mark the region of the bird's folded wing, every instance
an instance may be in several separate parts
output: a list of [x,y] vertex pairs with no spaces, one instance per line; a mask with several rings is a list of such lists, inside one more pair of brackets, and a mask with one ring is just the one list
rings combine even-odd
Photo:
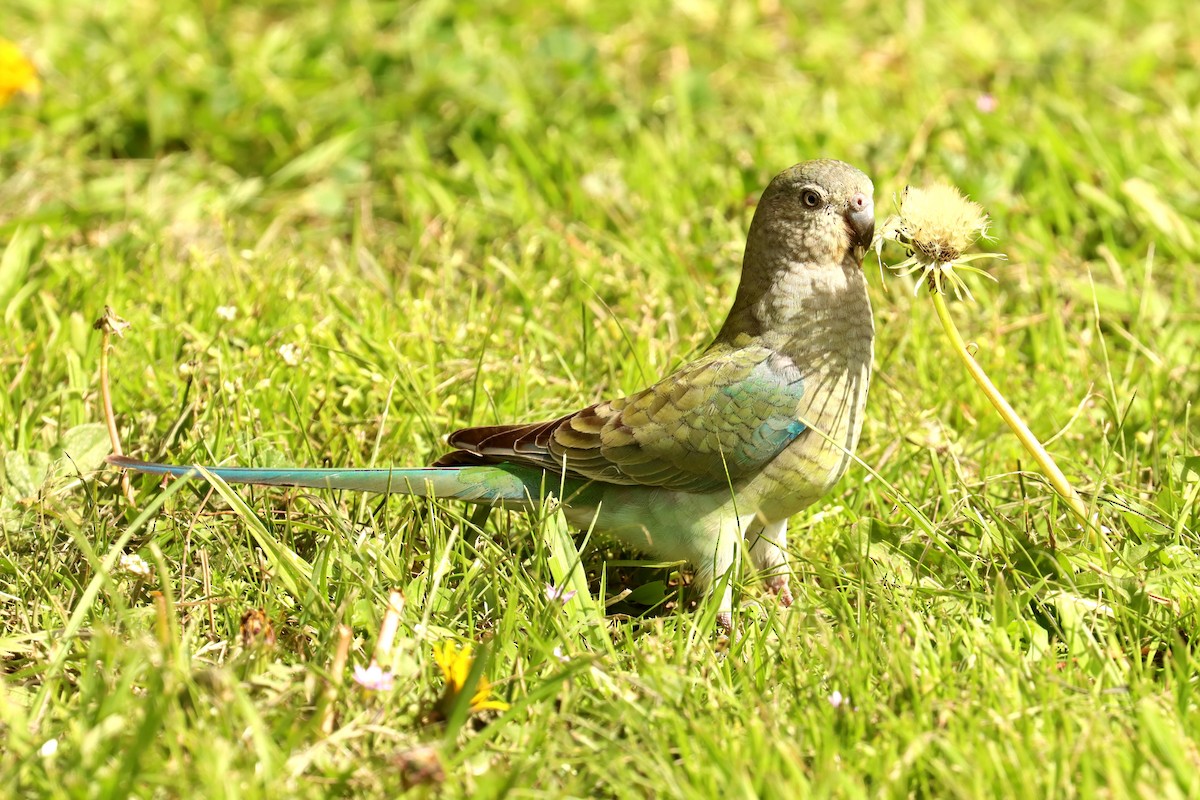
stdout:
[[690,492],[713,491],[758,471],[805,430],[797,417],[804,390],[800,369],[788,358],[765,348],[756,346],[737,348],[715,348],[653,386],[629,397],[603,402],[552,421],[525,425],[497,426],[464,429],[451,435],[448,442],[459,450],[444,457],[437,465],[508,462],[528,464],[582,478],[617,484],[650,486]]

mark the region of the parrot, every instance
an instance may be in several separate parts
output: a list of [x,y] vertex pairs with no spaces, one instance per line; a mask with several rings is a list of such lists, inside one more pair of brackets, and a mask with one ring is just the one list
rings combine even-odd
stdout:
[[[492,508],[531,509],[553,496],[571,526],[606,535],[629,548],[666,559],[689,562],[694,570],[693,586],[706,596],[721,588],[716,622],[724,630],[733,630],[730,572],[744,553],[783,607],[792,605],[787,544],[788,519],[826,494],[847,471],[860,437],[872,367],[874,324],[862,261],[874,235],[873,183],[861,170],[839,160],[820,159],[800,163],[774,176],[760,197],[747,234],[740,280],[731,309],[708,348],[648,388],[547,421],[465,428],[448,435],[449,452],[427,467],[339,469],[205,467],[229,483],[355,490],[453,499]],[[114,454],[111,465],[150,474],[195,478],[195,467],[152,463]]]

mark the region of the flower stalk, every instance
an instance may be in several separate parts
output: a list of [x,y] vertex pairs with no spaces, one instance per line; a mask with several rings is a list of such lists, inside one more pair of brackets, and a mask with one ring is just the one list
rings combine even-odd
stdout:
[[972,298],[969,289],[955,270],[959,269],[991,277],[981,270],[964,265],[979,258],[1004,258],[1003,254],[989,253],[964,254],[965,250],[981,238],[987,238],[988,217],[979,205],[966,199],[953,187],[942,184],[925,189],[906,188],[899,204],[899,213],[886,221],[875,244],[877,254],[881,254],[884,240],[894,241],[907,248],[909,258],[891,268],[902,274],[921,273],[917,286],[927,285],[939,320],[956,353],[973,379],[1043,472],[1054,489],[1086,526],[1092,527],[1087,506],[1045,448],[971,354],[951,316],[946,301],[947,288],[953,288],[957,297]]
[[940,321],[957,354],[969,373],[997,411],[1037,463],[1055,490],[1068,504],[1071,510],[1086,524],[1089,520],[1086,506],[1052,457],[970,353],[949,313],[944,292],[937,291],[931,286],[931,296]]
[[[99,379],[102,409],[114,455],[122,455],[123,451],[113,409],[109,375],[109,355],[112,337],[120,337],[132,326],[128,322],[115,314],[110,307],[105,306],[103,316],[94,322],[93,329],[101,331],[101,340],[99,360]],[[130,506],[136,508],[136,499],[133,493],[130,476],[125,471],[120,480],[122,490]]]

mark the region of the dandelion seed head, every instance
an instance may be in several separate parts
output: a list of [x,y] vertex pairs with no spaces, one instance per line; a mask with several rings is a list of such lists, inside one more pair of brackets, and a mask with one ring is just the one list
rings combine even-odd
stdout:
[[987,234],[988,216],[979,204],[965,198],[955,187],[942,183],[926,188],[907,187],[901,197],[899,213],[902,230],[911,245],[926,255],[929,260],[939,263],[955,262],[979,238]]
[[929,283],[935,291],[943,292],[947,284],[954,288],[956,295],[972,297],[969,289],[954,269],[958,268],[992,277],[976,268],[963,266],[968,262],[981,258],[1004,258],[1002,254],[980,253],[966,255],[965,251],[981,238],[987,238],[989,218],[980,205],[965,198],[955,187],[942,183],[927,188],[907,187],[901,196],[897,214],[886,220],[875,242],[876,253],[881,256],[884,241],[895,241],[909,249],[909,259],[890,267],[901,274],[921,273],[921,283]]

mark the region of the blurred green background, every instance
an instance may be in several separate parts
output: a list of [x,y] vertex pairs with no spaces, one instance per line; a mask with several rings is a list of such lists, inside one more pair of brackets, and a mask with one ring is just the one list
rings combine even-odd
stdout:
[[[1197,599],[1197,348],[1200,343],[1200,11],[1182,2],[939,3],[495,2],[9,1],[0,28],[38,66],[41,90],[0,107],[0,450],[4,454],[0,554],[0,771],[6,791],[23,796],[271,796],[398,792],[397,752],[435,741],[450,794],[966,796],[1188,796],[1198,791],[1192,636]],[[1101,513],[1107,538],[1089,543],[1071,523],[947,349],[926,299],[867,259],[877,323],[876,375],[860,455],[883,480],[858,469],[793,526],[798,605],[783,616],[747,585],[749,633],[726,654],[683,613],[617,623],[607,635],[544,608],[545,552],[532,522],[499,518],[493,539],[459,538],[457,512],[347,497],[251,498],[252,514],[184,488],[128,545],[156,566],[149,583],[105,576],[99,561],[135,517],[100,464],[97,318],[107,304],[134,325],[112,354],[115,403],[127,449],[141,456],[267,464],[425,463],[455,426],[547,417],[645,385],[701,348],[724,318],[755,198],[775,172],[809,157],[840,157],[872,175],[881,218],[904,185],[949,180],[992,214],[997,283],[974,282],[978,302],[952,308],[981,361]],[[340,733],[327,740],[312,729],[339,622],[353,626],[355,664],[369,657],[387,590],[407,595],[402,686],[389,695],[339,694]],[[419,724],[440,683],[427,644],[442,637],[494,641],[490,673],[518,708],[502,719],[444,730]],[[251,533],[257,527],[313,573],[311,590],[290,589]],[[241,612],[261,606],[280,629],[280,644],[264,652],[237,643]],[[661,571],[642,569],[607,578],[662,599]],[[172,596],[169,637],[148,590]],[[160,493],[152,481],[134,481],[142,507]]]

